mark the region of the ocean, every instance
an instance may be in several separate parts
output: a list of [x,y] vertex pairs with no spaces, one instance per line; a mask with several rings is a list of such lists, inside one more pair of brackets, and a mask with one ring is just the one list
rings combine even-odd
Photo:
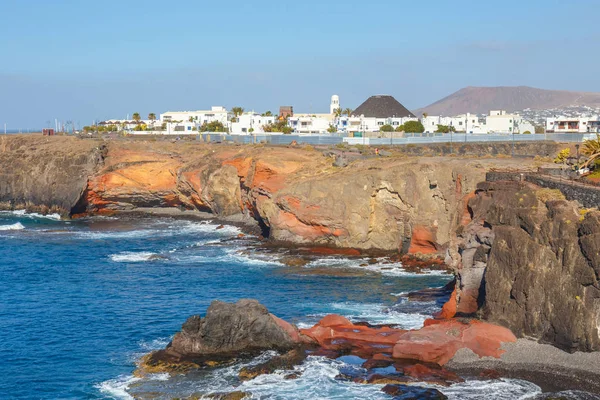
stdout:
[[[2,279],[0,294],[0,399],[169,399],[199,393],[245,391],[260,399],[388,399],[379,385],[363,385],[334,379],[345,368],[355,368],[353,358],[333,360],[311,356],[297,369],[303,373],[298,379],[288,380],[281,374],[264,375],[244,383],[237,381],[237,373],[245,363],[184,376],[157,375],[142,379],[133,377],[136,361],[146,353],[164,347],[190,315],[202,314],[213,300],[236,301],[242,298],[257,298],[274,314],[301,327],[310,326],[329,313],[341,314],[355,321],[392,324],[405,328],[417,328],[440,306],[434,303],[407,303],[401,294],[423,288],[444,286],[452,277],[438,271],[418,275],[404,271],[401,265],[365,264],[366,260],[324,256],[302,267],[290,268],[280,263],[275,255],[257,248],[255,237],[239,237],[241,231],[235,227],[221,227],[208,221],[190,221],[167,218],[139,219],[95,218],[63,222],[57,215],[44,216],[19,212],[0,212],[0,275]],[[496,399],[514,399],[541,392],[533,383],[517,380],[502,379],[493,381],[470,381],[439,389],[452,399]],[[272,355],[267,353],[248,363],[254,363]]]

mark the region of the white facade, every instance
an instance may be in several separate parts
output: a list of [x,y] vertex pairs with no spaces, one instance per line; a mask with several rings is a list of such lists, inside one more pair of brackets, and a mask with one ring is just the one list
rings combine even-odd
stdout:
[[334,124],[334,116],[331,114],[294,114],[293,116],[288,118],[288,125],[292,128],[295,133],[306,134],[323,134],[327,133],[330,126]]
[[162,113],[160,116],[160,123],[169,122],[174,122],[178,121],[183,122],[190,122],[190,119],[201,125],[205,123],[208,123],[216,121],[220,122],[226,127],[231,114],[224,107],[218,106],[214,106],[209,110],[187,111],[174,111]]
[[231,134],[238,134],[264,133],[263,127],[266,125],[272,124],[276,121],[274,116],[263,116],[260,114],[253,112],[248,112],[241,115],[237,118],[237,122],[233,122],[231,125]]
[[353,134],[361,132],[379,132],[382,125],[391,125],[395,129],[409,121],[418,121],[418,118],[411,117],[399,118],[372,118],[351,116],[351,117],[343,116],[335,120],[335,125],[339,132]]
[[331,98],[330,109],[330,114],[334,114],[336,110],[340,108],[340,101],[339,96],[335,95],[334,94]]
[[559,116],[561,117],[547,118],[546,125],[546,132],[563,133],[600,133],[600,116],[584,117],[569,117]]

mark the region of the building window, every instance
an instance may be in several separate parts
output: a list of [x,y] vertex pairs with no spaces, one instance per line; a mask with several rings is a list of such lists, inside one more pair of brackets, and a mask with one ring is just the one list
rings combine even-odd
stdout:
[[378,122],[379,127],[380,126],[383,126],[385,124],[382,122]]
[[395,126],[399,126],[399,122],[395,121],[391,123],[393,124],[391,125]]
[[459,125],[462,126],[463,124],[463,122],[461,121],[459,121]]

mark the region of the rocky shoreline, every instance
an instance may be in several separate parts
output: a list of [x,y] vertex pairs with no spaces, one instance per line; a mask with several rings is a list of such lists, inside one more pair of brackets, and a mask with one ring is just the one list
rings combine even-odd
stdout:
[[[317,149],[310,146],[273,147],[260,145],[243,146],[187,143],[155,143],[139,141],[103,141],[16,136],[0,141],[0,209],[22,208],[40,212],[57,212],[74,218],[92,215],[142,215],[208,219],[238,226],[269,241],[264,247],[286,245],[318,253],[366,255],[385,254],[405,263],[447,263],[457,278],[453,292],[434,326],[458,324],[447,331],[464,333],[463,319],[495,324],[514,333],[517,338],[527,338],[572,352],[598,352],[600,348],[600,212],[565,199],[560,192],[544,189],[527,182],[485,182],[486,171],[496,168],[534,168],[536,159],[483,159],[433,156],[412,158],[393,150],[386,158],[354,152],[349,162],[338,163],[345,150]],[[556,368],[571,368],[569,363]]]

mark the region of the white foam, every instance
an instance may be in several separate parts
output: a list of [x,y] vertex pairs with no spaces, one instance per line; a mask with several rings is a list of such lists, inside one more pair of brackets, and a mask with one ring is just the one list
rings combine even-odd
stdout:
[[[339,314],[347,318],[352,322],[367,322],[374,325],[392,325],[404,329],[418,329],[422,327],[425,320],[432,317],[430,314],[413,313],[405,312],[381,304],[365,303],[341,302],[328,304],[331,313]],[[310,328],[327,314],[314,314],[297,323],[297,326],[304,328]]]
[[500,400],[523,400],[532,398],[542,393],[542,389],[533,383],[527,381],[515,379],[500,379],[496,380],[470,380],[447,387],[440,387],[433,385],[422,385],[425,386],[434,387],[444,393],[451,400],[485,400],[489,399]]
[[19,222],[17,222],[17,223],[9,225],[0,225],[0,231],[8,231],[21,230],[25,229],[24,225],[23,225]]
[[113,231],[109,230],[97,231],[78,232],[78,236],[85,239],[118,239],[156,237],[170,237],[174,236],[199,233],[210,234],[224,236],[235,236],[241,232],[238,227],[226,226],[221,229],[216,229],[218,225],[205,222],[181,221],[172,221],[164,222],[160,220],[146,228],[122,231]]
[[122,252],[118,254],[113,254],[108,257],[115,262],[143,262],[150,261],[158,255],[157,253],[147,252]]
[[57,221],[61,220],[61,216],[60,215],[55,213],[51,214],[47,214],[45,215],[37,213],[27,213],[26,210],[16,210],[12,211],[4,211],[0,212],[1,213],[10,214],[16,216],[32,218],[45,219],[57,220]]
[[101,392],[109,396],[114,399],[134,400],[134,397],[130,395],[127,391],[130,385],[141,380],[141,378],[130,376],[120,376],[120,377],[106,381],[94,386]]
[[446,271],[438,270],[423,269],[418,273],[405,271],[401,263],[390,263],[383,260],[373,264],[369,263],[369,259],[365,258],[352,259],[333,257],[327,257],[312,261],[306,265],[306,268],[316,267],[349,268],[358,269],[388,276],[417,277],[426,275],[441,276],[450,276]]

